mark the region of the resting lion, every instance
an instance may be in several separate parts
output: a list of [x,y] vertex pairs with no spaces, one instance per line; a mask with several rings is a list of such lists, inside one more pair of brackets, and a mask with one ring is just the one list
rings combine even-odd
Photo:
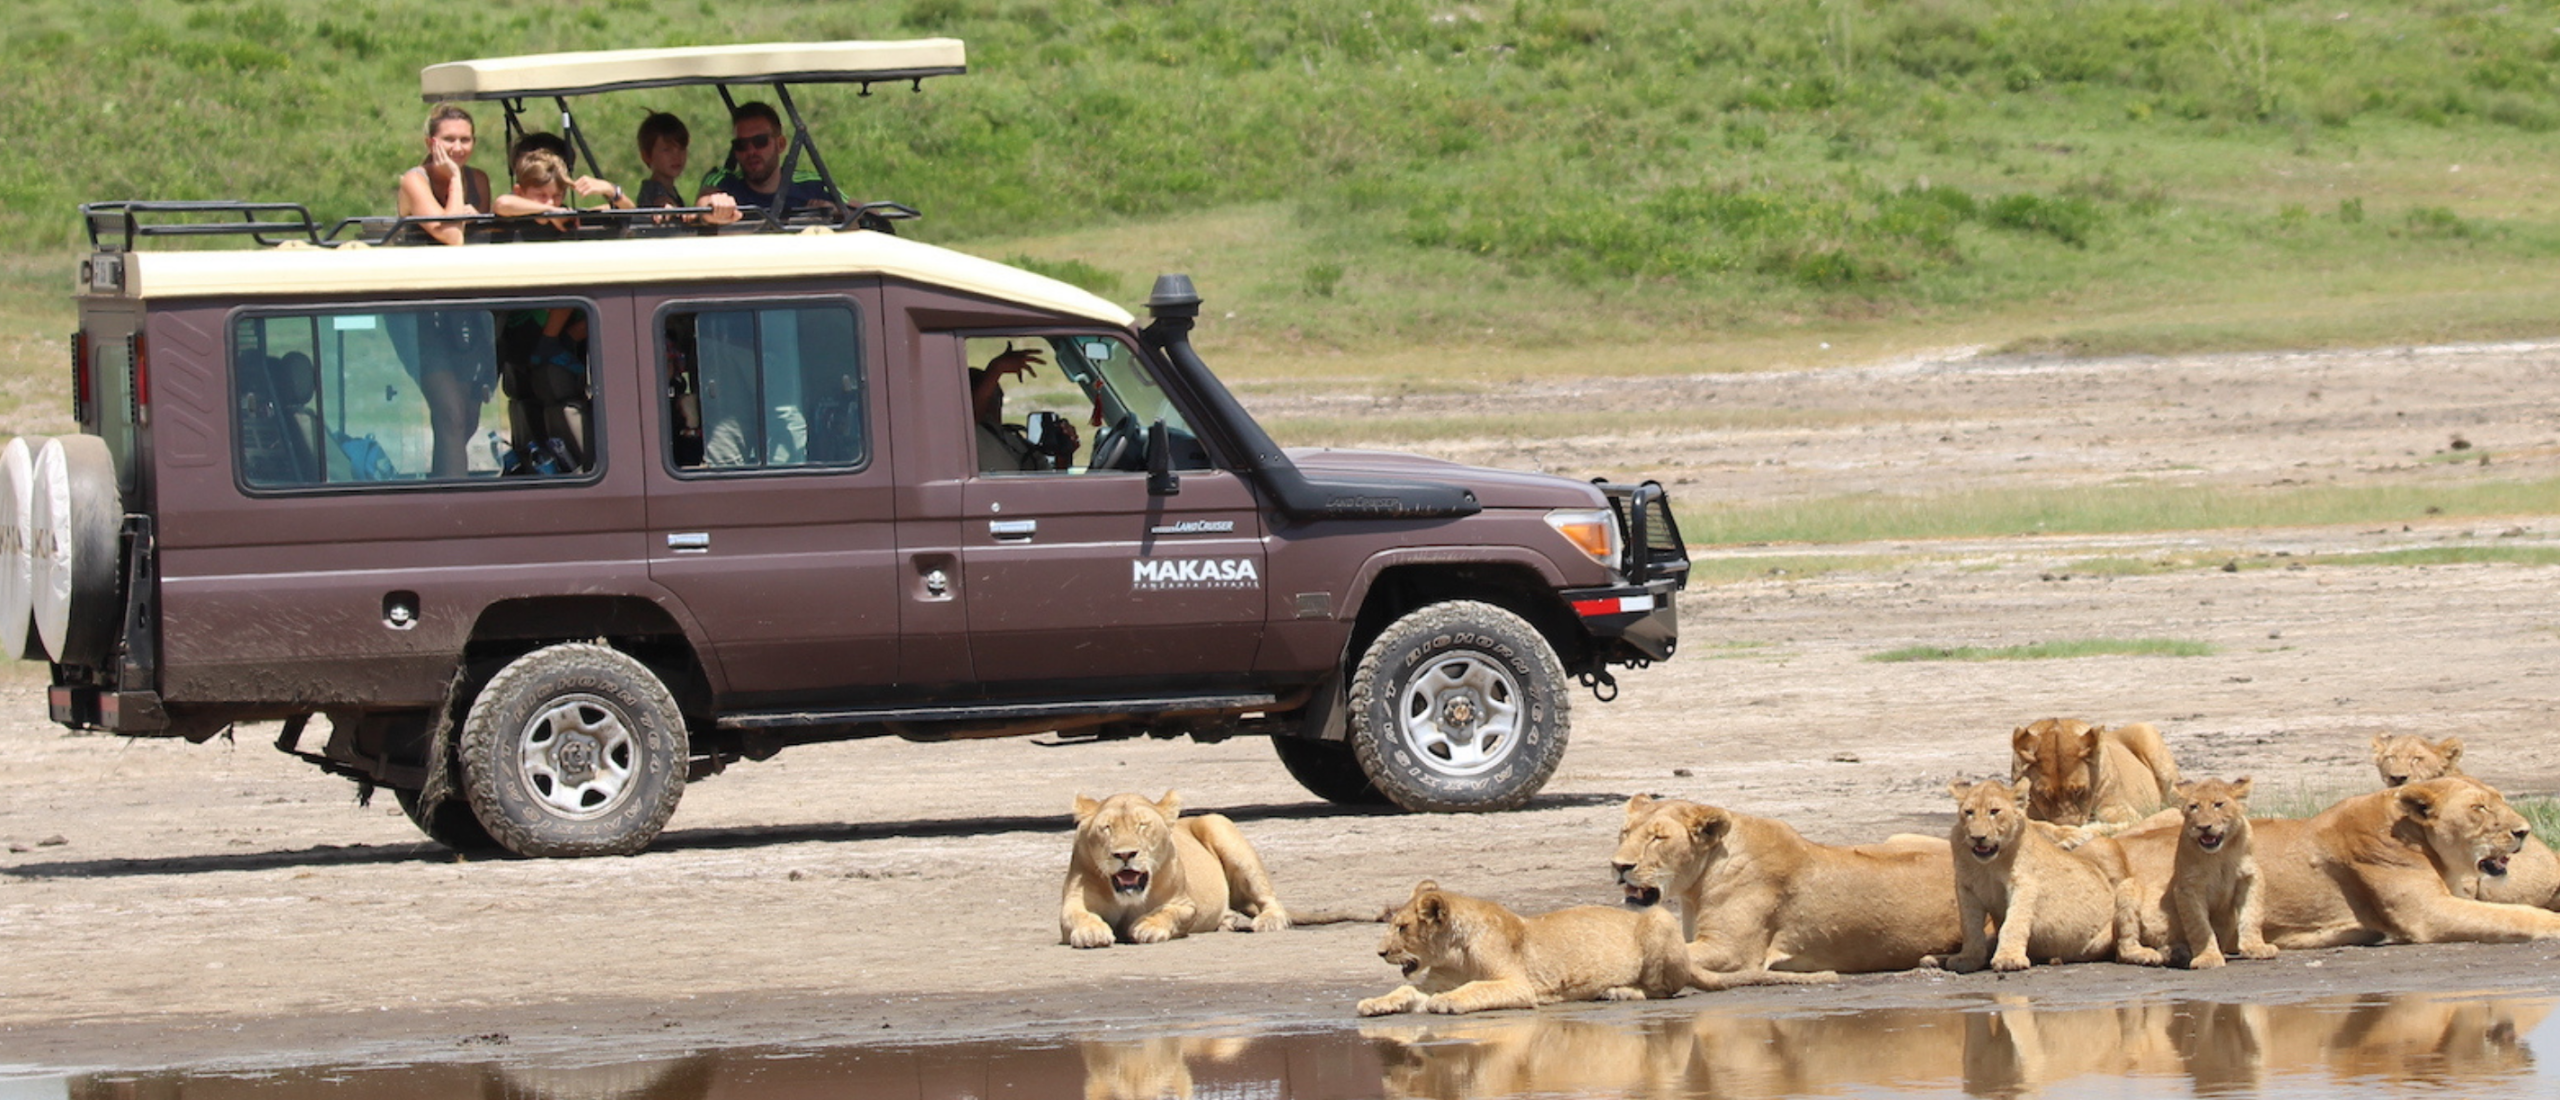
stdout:
[[1390,913],[1379,956],[1401,969],[1408,983],[1383,996],[1360,1001],[1356,1009],[1361,1017],[1420,1011],[1453,1014],[1571,1001],[1660,999],[1675,996],[1693,982],[1674,916],[1659,906],[1637,910],[1584,905],[1526,919],[1493,902],[1441,890],[1433,880],[1418,883],[1410,900]]
[[2178,769],[2157,728],[2145,722],[2102,728],[2077,719],[2047,718],[2014,729],[2012,780],[2033,779],[2027,811],[2032,819],[2075,827],[2096,822],[2123,828],[2160,809],[2179,780]]
[[[2540,837],[2528,837],[2509,865],[2507,875],[2478,877],[2476,893],[2466,893],[2461,879],[2447,882],[2459,894],[2486,900],[2560,910],[2560,860]],[[2458,736],[2431,743],[2413,735],[2377,735],[2371,742],[2372,759],[2386,788],[2448,776],[2465,776],[2459,764],[2465,746]]]
[[1063,893],[1060,942],[1079,948],[1106,947],[1114,942],[1151,943],[1219,929],[1267,932],[1289,928],[1291,918],[1278,901],[1258,855],[1229,819],[1215,813],[1177,819],[1181,803],[1171,791],[1154,803],[1134,794],[1118,794],[1099,802],[1079,794],[1074,801],[1075,836]]
[[2385,943],[2496,942],[2560,939],[2560,913],[2524,905],[2475,900],[2481,878],[2500,879],[2530,835],[2526,822],[2493,788],[2466,777],[2450,776],[2347,798],[2308,820],[2256,819],[2253,823],[2262,886],[2266,940],[2285,950]]
[[1691,802],[1631,797],[1613,866],[1631,904],[1652,904],[1676,896],[1691,963],[1698,971],[1751,981],[1770,981],[1772,971],[1815,975],[1911,969],[1927,956],[1952,952],[1960,942],[1949,848],[1942,839],[1914,836],[1856,848],[1813,844],[1784,823]]
[[1962,949],[1941,964],[1950,971],[1973,972],[1987,964],[1999,971],[2025,970],[2037,960],[2076,962],[2112,960],[2137,965],[2159,965],[2161,954],[2143,944],[2136,888],[2119,845],[2101,836],[2066,851],[2045,829],[2032,827],[2023,810],[2031,795],[2031,780],[1950,784],[1959,809],[1951,840]]
[[2370,744],[2372,760],[2385,786],[2396,787],[2415,781],[2423,781],[2450,775],[2463,775],[2459,762],[2464,746],[2460,737],[2450,737],[2431,743],[2417,735],[2374,735]]

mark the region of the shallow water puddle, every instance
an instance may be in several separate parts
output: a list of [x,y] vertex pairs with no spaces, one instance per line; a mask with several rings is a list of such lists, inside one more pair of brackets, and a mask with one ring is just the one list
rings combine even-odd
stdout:
[[2118,1007],[2038,1008],[2019,998],[1956,1008],[1868,1010],[1782,1016],[1662,1007],[1581,1006],[1470,1017],[1395,1017],[1332,1030],[1278,1033],[1068,1036],[1000,1043],[731,1049],[625,1064],[556,1069],[502,1062],[308,1066],[258,1071],[175,1071],[0,1079],[0,1100],[282,1100],[510,1097],[589,1100],[1081,1098],[1323,1100],[1381,1097],[1640,1097],[1647,1098],[1878,1097],[2515,1097],[2560,1095],[2560,1070],[2537,1061],[2535,1048],[2560,1052],[2560,1026],[2550,998],[2431,994],[2343,997],[2277,1005],[2155,1000]]

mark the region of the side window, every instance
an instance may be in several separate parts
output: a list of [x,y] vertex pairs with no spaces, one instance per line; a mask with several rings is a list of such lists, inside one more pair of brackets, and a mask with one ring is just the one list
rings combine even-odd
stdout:
[[980,472],[997,474],[1054,472],[1085,473],[1146,470],[1149,429],[1158,422],[1165,424],[1171,469],[1205,469],[1212,465],[1182,412],[1159,385],[1138,350],[1118,337],[1093,335],[973,336],[964,341]]
[[504,476],[572,476],[595,469],[592,389],[587,370],[588,310],[573,305],[505,309],[471,308],[300,312],[244,316],[233,326],[231,363],[238,469],[250,487],[278,489],[364,483],[466,482]]
[[673,466],[703,472],[863,465],[869,458],[866,424],[867,399],[852,309],[839,305],[670,310],[664,316],[664,350]]

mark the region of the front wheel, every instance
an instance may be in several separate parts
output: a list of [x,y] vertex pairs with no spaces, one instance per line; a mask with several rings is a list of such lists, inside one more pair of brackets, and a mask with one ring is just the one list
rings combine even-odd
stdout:
[[464,790],[475,816],[498,843],[516,854],[533,857],[623,855],[641,851],[658,835],[682,796],[689,753],[686,729],[672,696],[651,669],[628,655],[598,643],[549,645],[510,662],[480,691],[466,718],[459,749]]
[[1540,790],[1559,764],[1569,736],[1569,707],[1561,665],[1545,638],[1518,616],[1487,603],[1452,601],[1427,606],[1388,625],[1363,656],[1351,684],[1350,741],[1362,771],[1389,800],[1409,810],[1440,813],[1515,809]]

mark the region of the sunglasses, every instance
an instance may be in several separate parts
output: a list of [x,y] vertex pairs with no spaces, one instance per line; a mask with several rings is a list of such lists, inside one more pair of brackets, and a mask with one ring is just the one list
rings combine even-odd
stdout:
[[775,136],[770,133],[762,133],[753,135],[735,138],[731,145],[732,152],[742,152],[751,149],[764,149],[771,145]]

